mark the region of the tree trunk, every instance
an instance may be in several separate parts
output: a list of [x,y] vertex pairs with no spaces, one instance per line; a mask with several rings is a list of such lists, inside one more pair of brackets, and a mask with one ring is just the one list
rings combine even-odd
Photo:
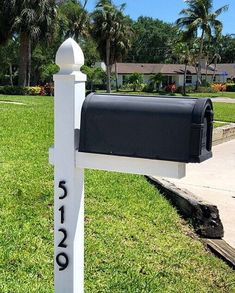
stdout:
[[183,91],[183,95],[186,95],[186,84],[187,70],[187,64],[185,63],[184,78]]
[[31,80],[31,41],[29,38],[28,45],[28,55],[27,70],[27,86],[30,86]]
[[111,93],[111,73],[110,58],[110,39],[107,39],[106,42],[106,59],[107,75],[107,93]]
[[10,81],[10,85],[13,86],[13,76],[12,67],[12,63],[9,64],[9,69]]
[[203,30],[202,29],[202,34],[200,40],[200,47],[198,59],[199,59],[198,67],[197,76],[196,89],[198,89],[198,87],[201,82],[201,61],[203,49],[204,41],[204,35],[205,31]]
[[18,85],[21,86],[26,86],[27,82],[27,73],[28,61],[29,47],[28,42],[29,44],[29,38],[26,32],[21,32],[20,36],[20,40],[19,57],[20,55],[19,64],[19,76]]
[[118,84],[118,77],[117,68],[117,64],[115,61],[115,75],[116,89],[117,93],[119,91]]
[[214,82],[216,72],[217,66],[217,62],[218,62],[216,57],[214,64],[214,67],[212,79],[212,82]]

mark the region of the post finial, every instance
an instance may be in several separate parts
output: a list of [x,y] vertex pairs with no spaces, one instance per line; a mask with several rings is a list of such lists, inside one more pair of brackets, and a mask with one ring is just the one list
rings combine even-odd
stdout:
[[60,68],[60,74],[69,74],[73,72],[74,71],[80,71],[81,66],[84,64],[84,55],[80,47],[72,38],[67,38],[69,39],[65,40],[59,48],[56,54],[56,63]]

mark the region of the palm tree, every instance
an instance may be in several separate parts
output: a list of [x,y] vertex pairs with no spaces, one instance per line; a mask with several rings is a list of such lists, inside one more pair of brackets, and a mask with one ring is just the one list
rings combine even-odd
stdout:
[[91,34],[97,43],[97,48],[100,54],[101,58],[105,61],[107,70],[107,92],[111,92],[111,81],[110,83],[111,71],[112,65],[117,61],[121,59],[126,52],[130,46],[130,32],[128,19],[123,15],[124,5],[117,7],[113,5],[111,0],[101,0],[97,2],[96,9],[92,15],[92,25]]
[[152,86],[157,90],[155,91],[159,92],[161,84],[163,80],[163,75],[160,73],[158,73],[154,75],[150,78],[150,82],[154,85]]
[[129,76],[128,83],[130,83],[132,86],[134,92],[136,92],[137,88],[143,83],[143,75],[140,73],[134,72],[136,73],[133,73]]
[[125,17],[121,23],[120,21],[120,25],[112,44],[110,55],[110,62],[111,64],[115,64],[115,71],[116,89],[118,92],[118,77],[117,66],[117,62],[122,62],[124,57],[127,55],[129,50],[131,46],[131,40],[133,33],[131,26],[131,21],[129,18]]
[[215,53],[209,65],[214,64],[213,70],[213,74],[212,81],[214,81],[215,77],[216,74],[217,64],[221,62],[221,58],[220,54],[216,53]]
[[[89,29],[89,19],[87,11],[85,9],[87,2],[86,0],[83,5],[78,1],[70,0],[60,4],[58,11],[59,15],[59,26],[62,28],[64,37],[65,38],[71,37],[78,41],[80,37],[83,37],[88,35]],[[63,25],[61,27],[61,22]]]
[[13,27],[15,31],[19,34],[20,43],[19,54],[20,58],[19,61],[19,79],[18,84],[21,86],[30,85],[31,63],[31,48],[32,42],[40,38],[40,40],[48,40],[51,38],[51,34],[54,27],[54,22],[56,15],[56,6],[54,0],[19,0],[15,5],[16,16]]
[[202,67],[200,62],[202,58],[203,54],[204,40],[206,36],[209,40],[212,35],[216,35],[222,32],[222,23],[217,19],[219,15],[223,12],[228,10],[228,5],[223,6],[215,11],[213,11],[213,0],[185,0],[189,8],[181,10],[180,14],[185,16],[178,19],[176,22],[179,27],[185,29],[185,37],[188,39],[194,37],[198,34],[198,29],[201,33],[200,40],[200,46],[198,58],[198,66],[197,83],[197,87],[201,82],[201,71]]
[[173,53],[176,55],[179,62],[184,64],[184,76],[183,91],[183,95],[186,95],[186,86],[187,68],[189,64],[190,64],[192,60],[191,55],[193,53],[190,49],[191,45],[190,43],[183,42],[179,42],[174,46]]

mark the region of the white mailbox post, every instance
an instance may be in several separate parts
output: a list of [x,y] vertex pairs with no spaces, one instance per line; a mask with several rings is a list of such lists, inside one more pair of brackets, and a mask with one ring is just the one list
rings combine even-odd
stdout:
[[54,165],[54,209],[54,232],[55,260],[54,264],[55,292],[58,293],[83,292],[84,268],[84,178],[84,168],[76,168],[76,146],[75,129],[80,129],[80,116],[81,108],[85,95],[85,86],[86,76],[80,71],[80,67],[84,64],[84,56],[78,44],[70,38],[63,43],[59,49],[56,56],[56,64],[60,66],[60,71],[54,76],[55,88],[54,113],[54,149],[52,154]]
[[60,66],[60,71],[54,75],[55,88],[54,109],[54,147],[50,148],[49,153],[49,162],[54,165],[54,243],[55,250],[54,257],[54,271],[55,293],[84,293],[84,168],[100,169],[104,170],[129,173],[169,177],[180,178],[185,176],[185,163],[169,162],[138,158],[134,158],[106,155],[84,153],[78,152],[78,143],[82,105],[85,98],[85,86],[86,76],[79,70],[84,63],[83,52],[79,46],[73,39],[69,38],[59,47],[56,57],[56,64]]

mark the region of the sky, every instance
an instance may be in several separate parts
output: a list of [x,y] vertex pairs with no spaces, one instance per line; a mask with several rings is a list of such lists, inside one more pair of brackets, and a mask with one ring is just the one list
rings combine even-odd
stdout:
[[[126,3],[125,13],[135,20],[141,15],[150,17],[157,18],[166,22],[174,23],[179,16],[179,12],[186,7],[186,5],[183,0],[113,0],[113,3],[117,5],[124,3]],[[223,13],[219,18],[223,23],[224,27],[223,28],[223,34],[235,34],[235,0],[214,0],[214,11],[224,5],[229,5],[229,10]],[[88,0],[87,9],[91,12],[94,8],[97,0]]]

